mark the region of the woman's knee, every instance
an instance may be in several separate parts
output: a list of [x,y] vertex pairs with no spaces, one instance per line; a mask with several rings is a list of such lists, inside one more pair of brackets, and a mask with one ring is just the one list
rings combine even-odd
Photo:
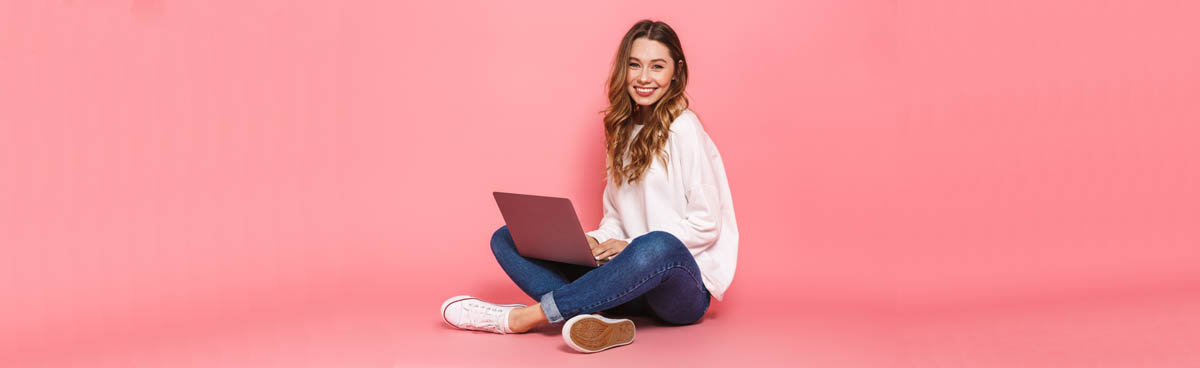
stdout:
[[682,318],[676,317],[668,317],[672,319],[669,319],[660,317],[660,319],[669,324],[682,326],[685,325],[689,325],[699,323],[705,313],[702,310],[701,312],[695,313],[689,316],[686,316]]
[[501,227],[495,231],[491,239],[491,248],[495,254],[496,253],[515,250],[515,246],[512,240],[511,234],[506,226]]
[[690,255],[685,245],[677,238],[673,235],[663,231],[653,231],[634,239],[634,241],[637,245],[636,249],[644,253],[649,253],[659,255],[671,255],[674,253],[686,254]]
[[666,313],[660,311],[661,307],[656,308],[653,304],[651,307],[657,317],[664,322],[674,325],[689,325],[697,323],[703,318],[708,308],[708,303],[683,310],[676,310]]
[[653,231],[634,239],[633,242],[621,253],[628,253],[634,261],[645,266],[657,266],[676,256],[680,257],[685,256],[690,257],[690,254],[682,243],[675,237],[667,232],[659,231]]

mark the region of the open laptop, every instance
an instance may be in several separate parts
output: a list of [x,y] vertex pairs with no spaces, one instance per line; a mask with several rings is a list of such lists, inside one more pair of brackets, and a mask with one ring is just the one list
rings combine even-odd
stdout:
[[566,198],[549,197],[501,192],[492,192],[517,249],[520,255],[527,257],[593,267],[599,267],[602,263],[596,261],[592,253],[586,236],[570,200]]

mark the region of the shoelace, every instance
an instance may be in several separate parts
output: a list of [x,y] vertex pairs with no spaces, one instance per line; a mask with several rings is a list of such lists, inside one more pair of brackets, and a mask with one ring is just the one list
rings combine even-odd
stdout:
[[467,301],[462,306],[467,317],[464,324],[467,328],[484,331],[490,331],[502,334],[506,334],[501,327],[498,319],[503,316],[503,308],[474,301]]

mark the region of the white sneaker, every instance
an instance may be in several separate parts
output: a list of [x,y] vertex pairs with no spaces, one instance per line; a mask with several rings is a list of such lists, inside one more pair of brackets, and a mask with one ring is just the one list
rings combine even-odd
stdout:
[[586,353],[593,353],[620,346],[627,345],[633,342],[636,333],[634,323],[628,319],[610,319],[599,315],[583,314],[572,318],[565,323],[562,332],[563,337],[567,344],[575,350]]
[[469,296],[457,296],[448,299],[442,304],[441,313],[444,321],[451,326],[461,329],[484,331],[504,334],[513,332],[508,325],[508,317],[512,309],[527,306],[520,304],[507,304],[501,305],[485,302],[477,298]]

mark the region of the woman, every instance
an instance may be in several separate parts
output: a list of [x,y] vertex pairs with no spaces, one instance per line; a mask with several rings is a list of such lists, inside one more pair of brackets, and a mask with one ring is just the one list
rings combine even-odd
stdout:
[[669,324],[684,325],[698,322],[709,307],[710,296],[721,300],[733,277],[736,264],[738,232],[726,176],[719,152],[692,111],[684,94],[688,79],[688,69],[678,37],[666,23],[643,20],[634,25],[625,35],[616,54],[608,84],[610,106],[604,111],[608,181],[603,194],[604,215],[599,228],[586,234],[593,253],[603,266],[592,268],[523,257],[517,253],[507,227],[501,227],[490,239],[493,252],[505,272],[525,293],[540,302],[532,305],[493,304],[468,296],[452,297],[442,304],[443,321],[457,328],[504,333],[522,333],[543,324],[565,321],[562,334],[568,345],[582,352],[595,352],[633,342],[634,326],[629,319],[611,319],[590,313],[600,312],[650,316]]

